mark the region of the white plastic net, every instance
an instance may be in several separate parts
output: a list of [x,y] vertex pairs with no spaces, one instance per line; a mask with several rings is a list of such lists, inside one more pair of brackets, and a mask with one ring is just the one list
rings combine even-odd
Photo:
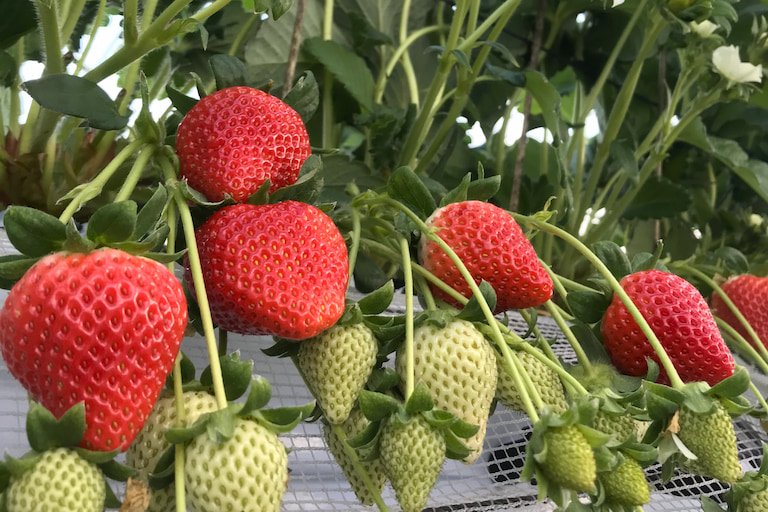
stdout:
[[[535,487],[518,479],[525,456],[525,445],[530,426],[528,419],[499,405],[489,421],[483,456],[471,466],[448,460],[429,499],[426,510],[436,512],[513,510],[522,509],[534,511],[553,510],[551,503],[538,503]],[[320,424],[303,423],[281,438],[289,451],[290,482],[283,503],[283,511],[365,511],[373,508],[360,505],[326,446]],[[272,384],[273,396],[270,406],[302,405],[312,398],[290,360],[266,357],[260,350],[272,345],[269,337],[246,337],[229,334],[230,350],[240,350],[242,359],[255,360],[254,373],[266,378]],[[651,503],[643,508],[649,512],[701,510],[699,498],[702,494],[718,500],[728,487],[711,479],[680,473],[665,485],[660,480],[660,466],[647,467],[648,479],[655,489]],[[11,456],[21,456],[29,449],[24,429],[28,394],[10,374],[4,364],[0,364],[0,447]],[[756,420],[744,417],[735,420],[741,462],[745,471],[759,469],[762,454],[761,443],[768,440],[766,434]],[[554,346],[555,352],[566,361],[574,360],[557,326],[547,317],[539,317],[538,326],[545,338],[558,340]],[[207,352],[203,338],[198,336],[183,340],[182,350],[201,368],[207,366]],[[399,510],[392,491],[388,486],[382,497],[391,510]],[[0,255],[14,252],[0,226]],[[522,335],[528,330],[522,319],[512,316],[510,326]],[[768,380],[755,374],[757,386],[768,391]],[[0,289],[0,305],[8,293]],[[394,306],[390,311],[396,315],[401,312]]]

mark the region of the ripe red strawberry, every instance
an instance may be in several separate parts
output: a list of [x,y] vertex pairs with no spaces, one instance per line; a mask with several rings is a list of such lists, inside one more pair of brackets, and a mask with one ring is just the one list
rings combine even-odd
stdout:
[[[479,201],[466,201],[449,204],[436,210],[426,222],[458,255],[478,284],[484,279],[492,286],[497,295],[496,313],[539,306],[551,298],[553,293],[553,284],[551,278],[540,263],[532,246],[515,220],[504,210],[492,204]],[[422,236],[419,252],[419,258],[423,266],[467,298],[472,297],[470,288],[452,261],[437,243]],[[455,306],[460,305],[447,294],[433,285],[432,290],[436,297]]]
[[[334,324],[344,311],[349,265],[344,239],[332,220],[320,210],[310,205],[294,201],[287,201],[276,204],[262,205],[239,204],[222,208],[195,231],[213,320],[223,329],[243,334],[269,334],[291,339],[304,339],[314,336]],[[186,277],[188,284],[192,284],[191,272],[187,268]]]
[[238,202],[244,202],[269,178],[271,192],[296,182],[301,165],[311,153],[307,131],[300,116],[280,99],[262,91],[248,87],[239,86],[223,89],[201,99],[186,115],[178,127],[175,148],[180,160],[181,176],[210,200],[219,201],[228,195]]
[[[684,382],[704,381],[712,385],[734,374],[735,361],[724,342],[706,302],[696,288],[679,276],[658,270],[649,270],[631,274],[622,279],[621,285],[646,320],[664,348]],[[640,376],[647,372],[646,358],[649,357],[658,363],[658,357],[618,296],[614,297],[603,318],[602,331],[604,343],[614,365],[622,372],[629,375]],[[658,382],[668,384],[670,380],[662,367]]]
[[[722,290],[734,304],[745,318],[763,343],[768,342],[768,277],[759,277],[752,275],[742,275],[731,278],[720,286]],[[736,317],[726,305],[718,293],[712,293],[711,304],[714,314],[731,326],[749,342],[754,345],[754,341]]]
[[55,253],[44,258],[31,268],[11,290],[0,313],[0,349],[10,372],[32,396],[58,418],[73,405],[81,401],[85,403],[87,429],[80,446],[93,450],[126,450],[144,424],[174,363],[187,323],[186,301],[180,283],[168,269],[157,262],[113,249],[105,249],[85,254]]

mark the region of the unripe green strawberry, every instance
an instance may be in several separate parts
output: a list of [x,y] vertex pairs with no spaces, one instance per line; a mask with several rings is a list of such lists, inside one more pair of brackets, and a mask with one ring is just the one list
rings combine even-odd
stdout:
[[729,415],[720,403],[716,403],[714,411],[709,414],[703,415],[695,413],[685,405],[680,408],[678,417],[679,427],[678,436],[690,451],[696,455],[698,459],[686,461],[683,466],[692,473],[713,478],[728,483],[737,481],[744,474],[738,458],[737,442],[732,421]]
[[544,437],[547,446],[546,459],[540,465],[545,476],[554,483],[565,488],[578,491],[595,492],[596,464],[592,448],[582,432],[575,425],[565,425],[551,428],[545,432]]
[[73,449],[57,448],[42,453],[40,459],[18,479],[13,478],[6,492],[7,506],[8,512],[58,511],[103,512],[106,494],[106,485],[101,471],[94,465],[81,458]]
[[[556,413],[561,413],[568,409],[568,405],[561,382],[556,372],[543,363],[533,355],[519,350],[516,354],[520,362],[538,391],[544,405],[550,408]],[[518,390],[513,378],[504,368],[502,355],[497,354],[498,381],[495,394],[500,403],[519,412],[526,412]]]
[[383,466],[395,492],[397,500],[404,512],[418,512],[422,510],[439,475],[445,459],[446,446],[442,432],[428,423],[422,416],[418,415],[404,423],[394,416],[389,419],[380,434],[380,455]]
[[[146,482],[149,474],[153,471],[161,456],[170,446],[164,435],[165,429],[178,427],[176,404],[173,395],[169,394],[163,396],[157,401],[144,426],[126,453],[126,464],[137,470],[135,478]],[[188,391],[183,394],[184,406],[186,414],[185,425],[190,425],[205,413],[217,411],[217,404],[215,398],[209,393],[202,391]],[[176,510],[174,485],[161,489],[151,490],[150,497],[150,505],[146,512],[172,512]]]
[[362,323],[352,325],[334,326],[314,337],[301,342],[297,356],[298,365],[307,381],[309,387],[330,422],[336,424],[344,422],[349,415],[376,362],[378,345],[372,331]]
[[598,473],[598,478],[603,485],[606,493],[606,502],[610,505],[615,505],[629,507],[638,507],[648,503],[650,499],[650,489],[643,470],[637,461],[626,456],[615,470]]
[[[462,320],[454,320],[443,328],[426,321],[415,329],[413,344],[415,382],[423,381],[429,389],[434,399],[435,408],[446,410],[464,421],[479,426],[478,433],[464,441],[466,445],[472,452],[462,462],[473,463],[482,452],[490,407],[495,394],[497,379],[497,370],[494,350],[472,323]],[[405,344],[398,349],[396,356],[396,368],[402,382],[406,381]]]
[[278,512],[289,479],[286,449],[275,433],[253,420],[236,418],[234,422],[234,436],[221,444],[213,441],[205,434],[197,437],[185,448],[185,483],[188,509],[193,512]]
[[593,421],[593,428],[599,431],[607,434],[614,435],[617,441],[622,442],[633,436],[637,436],[637,428],[635,420],[629,414],[612,414],[602,410],[598,410]]
[[[768,512],[768,476],[761,473],[753,473],[751,479],[746,478],[732,487],[731,491],[734,495],[739,495],[733,501],[732,506],[728,509],[733,512]],[[737,487],[739,487],[737,494]]]
[[[344,450],[343,441],[335,434],[332,426],[323,423],[323,431],[326,442],[330,451],[341,468],[357,497],[365,505],[374,505],[373,497],[361,478],[349,457]],[[370,423],[357,407],[351,411],[349,417],[339,426],[349,440],[361,433]],[[380,457],[371,461],[362,461],[361,463],[380,495],[386,482],[386,476]]]

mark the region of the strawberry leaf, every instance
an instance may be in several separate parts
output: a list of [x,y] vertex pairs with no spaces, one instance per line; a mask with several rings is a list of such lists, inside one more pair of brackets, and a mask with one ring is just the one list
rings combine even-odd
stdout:
[[472,452],[451,430],[443,431],[446,448],[446,457],[455,460],[462,460],[469,456]]
[[359,397],[359,406],[364,416],[372,422],[377,422],[395,413],[400,408],[401,403],[394,398],[384,394],[365,390],[361,390]]
[[105,509],[114,509],[122,507],[122,502],[117,497],[109,484],[105,480],[105,496],[104,505]]
[[374,291],[385,285],[390,278],[381,267],[365,252],[359,252],[355,264],[353,275],[355,288],[362,293],[369,293]]
[[208,438],[215,443],[221,443],[231,439],[234,434],[234,416],[233,412],[236,407],[230,406],[225,409],[221,409],[208,414],[208,420],[205,424],[205,428]]
[[296,111],[306,124],[314,115],[319,105],[319,88],[314,75],[311,71],[307,70],[297,81],[285,97],[283,101]]
[[102,472],[106,477],[116,481],[125,482],[136,474],[136,469],[112,459],[111,460],[98,464],[98,465]]
[[115,450],[107,452],[89,450],[79,447],[74,447],[73,449],[80,457],[89,462],[98,465],[104,464],[114,459],[114,458],[119,452],[119,450]]
[[624,251],[616,244],[610,241],[599,241],[592,246],[593,252],[606,266],[614,277],[619,280],[631,273],[632,270],[630,262]]
[[27,81],[22,84],[22,88],[40,105],[50,110],[75,117],[84,118],[87,125],[100,130],[120,130],[128,124],[129,116],[120,114],[113,99],[95,83],[84,78],[62,73],[46,75],[39,79]]
[[700,498],[701,507],[703,512],[723,512],[723,509],[711,498],[703,494]]
[[370,69],[362,58],[349,49],[334,41],[321,39],[319,36],[305,40],[301,48],[307,51],[337,79],[364,110],[370,111],[372,106],[374,83]]
[[135,228],[132,238],[139,241],[143,236],[156,228],[168,204],[169,196],[167,189],[162,184],[158,184],[157,188],[149,199],[142,207],[137,214]]
[[400,377],[394,369],[390,368],[375,368],[368,379],[367,386],[369,390],[382,393],[392,389],[399,385]]
[[469,438],[475,435],[479,430],[479,425],[473,424],[456,417],[450,426],[450,431],[460,438]]
[[190,97],[173,88],[168,85],[165,89],[166,93],[172,104],[181,115],[186,115],[199,100]]
[[[254,363],[252,360],[241,361],[239,350],[230,354],[220,357],[221,376],[222,375],[226,397],[228,401],[232,401],[242,396],[246,391],[251,383]],[[201,384],[205,386],[213,386],[211,367],[209,366],[205,368],[201,374],[200,379]]]
[[378,442],[381,430],[382,422],[370,422],[357,436],[347,439],[347,443],[356,450],[361,461],[369,461],[374,460],[379,457],[378,446]]
[[4,462],[5,468],[13,477],[19,478],[27,471],[33,467],[41,458],[41,454],[35,452],[31,452],[18,459],[10,457],[6,454]]
[[268,404],[271,398],[271,386],[268,381],[259,375],[256,375],[252,377],[250,385],[252,387],[240,413],[241,415],[245,415],[262,408]]
[[182,428],[170,428],[165,431],[164,436],[169,443],[174,444],[182,444],[192,440],[206,431],[206,426],[209,420],[210,413],[202,416],[190,426]]
[[310,155],[305,161],[301,167],[297,181],[291,185],[283,187],[275,191],[269,198],[269,202],[273,204],[279,202],[290,200],[311,204],[316,200],[323,186],[323,179],[318,175],[322,169],[322,159],[317,155]]
[[430,410],[434,408],[434,401],[431,393],[428,387],[423,381],[419,381],[416,385],[411,395],[408,399],[405,406],[407,413],[412,416],[418,413]]
[[67,238],[65,225],[54,216],[33,208],[21,206],[9,206],[4,214],[3,223],[9,240],[18,251],[27,256],[34,257],[41,257],[61,249]]
[[137,218],[137,204],[131,200],[127,200],[108,204],[101,207],[91,216],[87,226],[87,235],[88,239],[105,246],[118,242],[123,242],[129,240],[135,231]]
[[365,297],[359,300],[357,304],[364,316],[365,315],[377,315],[383,313],[390,305],[394,296],[394,282],[390,279],[383,285]]
[[229,87],[245,85],[245,81],[246,68],[242,61],[238,58],[230,55],[222,54],[216,54],[209,58],[209,63],[211,67],[215,81],[217,90],[221,90]]
[[577,290],[569,292],[566,299],[569,307],[577,319],[587,324],[592,324],[601,320],[612,300],[602,293],[583,290]]
[[148,484],[151,490],[156,490],[166,488],[174,481],[175,467],[175,459],[176,449],[175,445],[172,445],[162,453],[155,466],[148,475]]
[[740,396],[749,389],[751,381],[750,376],[746,369],[741,366],[736,366],[734,374],[719,382],[704,393],[711,396],[735,398]]
[[276,433],[287,433],[294,429],[302,420],[311,415],[316,405],[314,401],[303,406],[272,408],[274,409],[261,409],[252,413],[252,417],[256,419],[259,423]]
[[[430,425],[436,428],[443,429],[449,429],[456,423],[457,419],[455,415],[447,411],[440,409],[434,409],[422,412],[422,415]],[[475,434],[473,432],[470,436]]]
[[423,181],[408,167],[398,167],[390,176],[387,182],[387,192],[390,198],[398,201],[420,216],[420,218],[425,219],[435,210],[436,206],[434,199]]
[[[33,266],[38,260],[38,258],[31,258],[18,254],[9,254],[11,255],[0,256],[0,287],[8,289],[25,274],[27,270]],[[3,286],[4,283],[9,283],[7,287]]]
[[[477,297],[473,295],[461,311],[455,317],[472,322],[481,322],[485,321],[485,315]],[[480,293],[490,309],[492,311],[496,308],[497,296],[492,286],[484,280],[479,284]]]
[[81,440],[86,430],[85,415],[85,406],[83,402],[79,402],[66,411],[58,421],[44,406],[32,401],[27,415],[26,426],[28,440],[32,449],[38,452],[42,452],[57,447],[76,447]]

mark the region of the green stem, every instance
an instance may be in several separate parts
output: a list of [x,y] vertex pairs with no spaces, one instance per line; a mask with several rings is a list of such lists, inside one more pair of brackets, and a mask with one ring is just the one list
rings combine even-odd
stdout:
[[190,18],[199,22],[203,22],[222,9],[228,5],[232,0],[216,0],[206,7],[202,9],[192,16]]
[[66,223],[79,209],[84,203],[98,195],[106,183],[125,161],[129,158],[144,144],[144,140],[137,140],[130,143],[120,151],[110,163],[90,182],[84,186],[70,202],[59,218],[62,223]]
[[[402,64],[408,86],[412,104],[419,105],[419,94],[418,85],[415,72],[408,52],[405,52],[402,57]],[[411,0],[403,0],[402,13],[399,28],[399,40],[401,44],[407,39],[407,30],[411,4]]]
[[766,413],[768,413],[768,404],[757,386],[750,379],[750,386],[749,384],[750,389],[756,397],[761,406]]
[[[467,54],[471,51],[473,45],[477,42],[484,33],[491,29],[497,21],[503,18],[507,21],[521,3],[521,0],[507,0],[493,11],[483,22],[478,28],[464,38],[462,42],[456,49]],[[506,25],[505,20],[498,25]]]
[[404,319],[405,321],[405,353],[406,361],[405,400],[407,401],[413,392],[415,383],[414,356],[413,338],[414,332],[413,303],[413,280],[411,268],[411,260],[408,242],[405,238],[399,238],[404,279],[405,309]]
[[[332,91],[333,85],[333,77],[329,71],[325,70],[323,75],[322,106],[322,144],[324,149],[329,149],[334,147],[334,120]],[[334,0],[325,0],[322,34],[322,38],[327,41],[332,39]]]
[[546,309],[565,336],[576,355],[578,360],[588,376],[594,373],[592,364],[579,342],[567,323],[558,310],[551,301],[547,301],[544,305]]
[[93,21],[93,26],[89,36],[89,39],[76,65],[74,73],[75,76],[79,75],[82,70],[87,56],[94,43],[96,35],[102,23],[105,14],[106,0],[100,0],[99,6],[95,17]]
[[166,157],[158,159],[169,189],[173,191],[173,199],[179,211],[187,249],[187,254],[196,296],[200,312],[209,358],[214,395],[219,409],[225,409],[228,405],[221,370],[220,362],[214,329],[198,250],[194,232],[195,228],[189,206],[180,189],[175,185],[177,181],[177,173],[169,159]]
[[[658,38],[666,26],[666,20],[656,13],[646,34],[638,54],[625,79],[614,104],[605,129],[602,140],[599,145],[584,193],[574,197],[574,209],[576,213],[572,220],[570,231],[575,232],[578,222],[583,218],[598,185],[606,162],[610,153],[610,146],[616,138],[623,123],[632,100],[646,59],[655,45]],[[582,203],[582,199],[587,201]]]
[[37,0],[36,5],[38,9],[38,18],[42,29],[43,43],[45,54],[45,68],[44,75],[55,74],[64,72],[64,68],[61,50],[60,34],[58,21],[57,2],[41,0]]
[[138,0],[123,0],[123,15],[122,19],[123,25],[123,32],[124,44],[129,45],[134,45],[138,37]]
[[114,202],[124,201],[130,198],[144,171],[144,169],[155,151],[155,146],[147,145],[142,148],[118,193],[114,198]]
[[557,227],[532,217],[510,212],[513,217],[521,224],[530,225],[542,231],[552,234],[561,238],[583,255],[598,271],[607,281],[615,293],[620,299],[636,322],[657,355],[662,366],[667,373],[672,387],[680,390],[684,384],[673,364],[654,332],[626,292],[603,262],[582,242],[566,231]]
[[234,39],[232,43],[228,52],[228,55],[235,56],[239,50],[246,38],[249,32],[255,23],[258,19],[258,17],[254,15],[249,17],[246,21],[241,27]]

